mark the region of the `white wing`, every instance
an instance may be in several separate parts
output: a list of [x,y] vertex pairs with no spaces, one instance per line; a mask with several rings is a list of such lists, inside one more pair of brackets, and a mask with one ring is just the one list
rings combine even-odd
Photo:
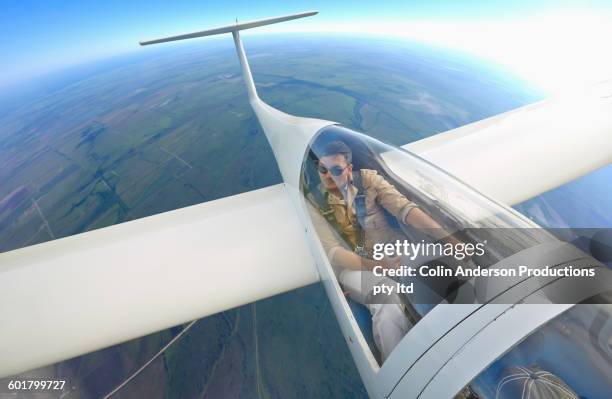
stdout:
[[6,376],[112,345],[159,330],[316,282],[318,276],[299,221],[282,184],[137,220],[13,251],[0,254],[0,357],[0,376]]
[[509,205],[516,204],[554,188],[612,162],[612,81],[601,84],[588,92],[577,94],[570,98],[561,98],[544,101],[483,120],[409,144],[402,147],[417,154],[457,177],[492,198]]

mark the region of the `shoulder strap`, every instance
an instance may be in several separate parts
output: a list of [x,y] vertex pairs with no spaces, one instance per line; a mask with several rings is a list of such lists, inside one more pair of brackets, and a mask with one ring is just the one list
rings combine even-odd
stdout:
[[368,254],[365,248],[365,220],[367,212],[366,209],[366,194],[363,186],[363,182],[361,174],[361,170],[358,170],[353,173],[353,185],[358,189],[354,200],[357,223],[357,245],[354,252],[361,256],[367,256]]

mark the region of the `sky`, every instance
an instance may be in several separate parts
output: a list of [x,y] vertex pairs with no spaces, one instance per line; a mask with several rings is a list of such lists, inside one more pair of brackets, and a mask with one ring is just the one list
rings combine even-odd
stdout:
[[313,32],[347,32],[397,38],[428,43],[467,52],[499,63],[546,91],[554,93],[612,77],[612,0],[554,0],[519,0],[500,2],[487,0],[371,1],[282,1],[162,1],[156,0],[108,1],[31,1],[5,0],[0,9],[0,89],[45,74],[90,61],[142,50],[138,45],[139,40],[195,31],[230,24],[236,19],[243,21],[313,10],[321,12],[317,16],[272,26],[252,33]]

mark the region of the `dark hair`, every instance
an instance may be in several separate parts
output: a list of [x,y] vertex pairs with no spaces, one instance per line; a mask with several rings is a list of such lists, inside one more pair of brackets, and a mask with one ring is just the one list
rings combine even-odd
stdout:
[[329,143],[325,146],[321,154],[321,157],[326,156],[331,156],[340,154],[344,156],[348,164],[351,164],[352,160],[352,152],[350,148],[342,141],[337,140]]

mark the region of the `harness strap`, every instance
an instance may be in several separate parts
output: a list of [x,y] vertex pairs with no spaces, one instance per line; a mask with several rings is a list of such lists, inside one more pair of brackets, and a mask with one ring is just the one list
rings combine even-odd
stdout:
[[[357,241],[354,250],[359,256],[366,257],[370,255],[365,248],[365,218],[367,214],[366,205],[366,197],[361,175],[360,171],[356,171],[353,175],[353,183],[357,189],[357,192],[354,200],[357,223],[356,227],[357,235]],[[310,190],[311,197],[321,213],[327,221],[338,232],[342,235],[342,230],[338,222],[335,217],[334,211],[328,201],[328,193],[323,194],[320,190],[316,189]]]
[[366,205],[366,194],[363,185],[361,173],[358,169],[353,175],[353,184],[358,189],[354,200],[357,223],[357,244],[355,251],[357,254],[364,257],[369,255],[368,251],[365,248],[365,219],[367,214]]

